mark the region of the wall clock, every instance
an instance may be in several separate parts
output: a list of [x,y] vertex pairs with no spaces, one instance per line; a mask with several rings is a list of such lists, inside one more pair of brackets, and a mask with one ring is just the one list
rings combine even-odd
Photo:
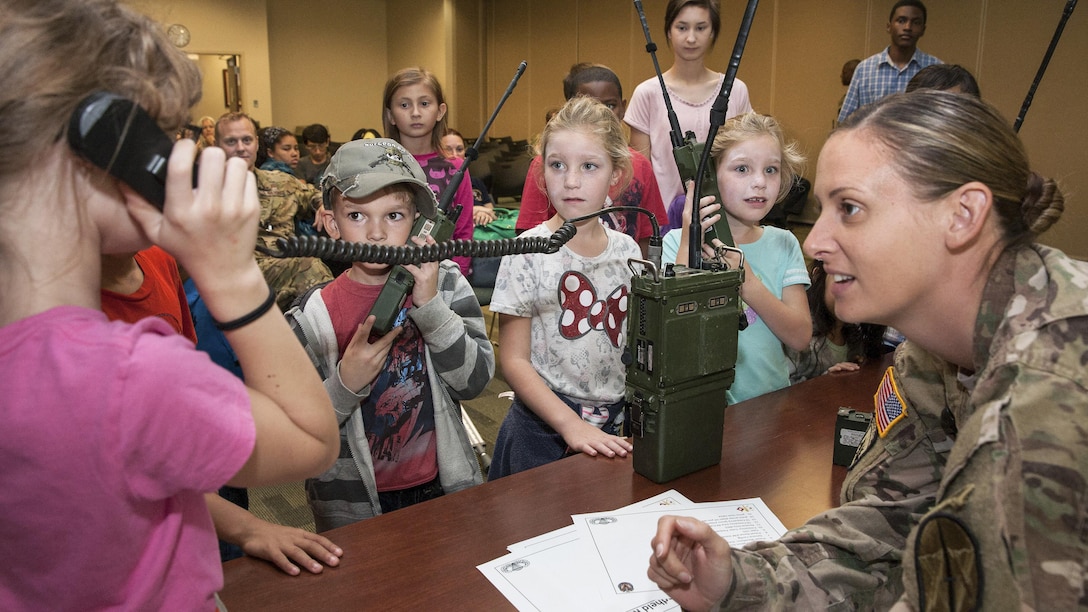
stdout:
[[181,24],[171,24],[167,30],[167,35],[170,41],[178,48],[182,48],[189,44],[191,38],[190,33],[187,27]]

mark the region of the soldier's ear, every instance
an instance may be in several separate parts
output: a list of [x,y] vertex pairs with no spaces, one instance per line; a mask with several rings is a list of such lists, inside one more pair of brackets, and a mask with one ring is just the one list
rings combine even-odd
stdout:
[[945,205],[947,205],[949,214],[946,229],[947,233],[946,244],[951,250],[959,250],[977,241],[986,225],[992,209],[993,197],[992,191],[982,182],[971,182],[963,185],[946,196]]

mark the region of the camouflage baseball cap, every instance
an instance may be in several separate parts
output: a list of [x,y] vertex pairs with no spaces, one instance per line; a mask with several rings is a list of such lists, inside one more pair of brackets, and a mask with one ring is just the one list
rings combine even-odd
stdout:
[[434,217],[436,209],[436,201],[422,168],[410,153],[399,143],[390,139],[367,139],[347,142],[339,147],[320,179],[323,200],[326,208],[331,210],[332,188],[336,188],[348,198],[363,198],[391,185],[402,183],[409,185],[414,193],[414,201],[417,212],[426,217]]

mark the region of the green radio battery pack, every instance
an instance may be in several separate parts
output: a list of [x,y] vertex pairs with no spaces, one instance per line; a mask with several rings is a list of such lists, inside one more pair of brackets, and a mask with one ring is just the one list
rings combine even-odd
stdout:
[[674,389],[644,389],[628,385],[626,399],[630,415],[630,424],[633,441],[633,467],[636,472],[657,483],[662,483],[701,469],[718,464],[721,460],[724,414],[727,405],[726,392],[734,377],[733,369],[705,379],[698,384],[686,384]]
[[661,483],[719,463],[721,457],[724,415],[727,403],[726,392],[734,380],[740,315],[739,287],[744,278],[741,270],[696,270],[677,265],[667,266],[664,273],[635,275],[629,300],[626,386],[626,402],[630,414],[634,471],[655,482]]
[[635,276],[632,280],[628,319],[628,350],[631,354],[627,370],[627,383],[635,386],[654,389],[670,388],[685,383],[697,383],[706,377],[718,375],[735,367],[740,315],[739,285],[744,281],[741,270],[695,270],[678,265],[667,266],[665,272],[655,279],[652,275]]

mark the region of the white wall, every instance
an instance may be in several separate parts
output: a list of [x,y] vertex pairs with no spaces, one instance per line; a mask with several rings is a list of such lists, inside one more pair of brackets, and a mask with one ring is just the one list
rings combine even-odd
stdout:
[[268,23],[275,124],[291,130],[313,123],[322,123],[328,127],[333,141],[347,141],[356,130],[366,127],[381,129],[381,92],[387,77],[387,61],[389,42],[386,32],[387,10],[385,0],[315,0],[307,2],[292,0],[268,0]]
[[242,74],[242,109],[264,125],[270,124],[273,117],[273,102],[270,80],[267,9],[265,0],[188,0],[181,2],[174,0],[123,0],[129,5],[166,25],[177,23],[185,25],[191,32],[191,43],[182,49],[188,53],[239,54]]

